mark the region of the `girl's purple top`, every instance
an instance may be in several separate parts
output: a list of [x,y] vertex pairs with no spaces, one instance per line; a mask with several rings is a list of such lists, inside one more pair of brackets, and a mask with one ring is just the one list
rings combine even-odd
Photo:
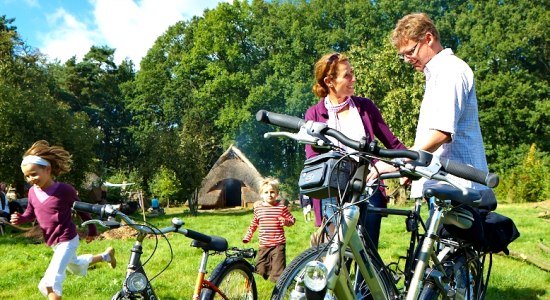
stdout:
[[[407,149],[398,138],[394,135],[385,122],[379,110],[376,106],[370,99],[355,96],[351,96],[352,99],[356,105],[364,126],[367,137],[367,142],[371,142],[375,136],[387,149]],[[324,100],[322,99],[318,103],[312,106],[306,111],[305,120],[310,120],[327,123],[328,118],[328,111],[324,104]],[[310,158],[319,154],[311,145],[306,144],[305,148],[306,154],[306,158]]]
[[[25,223],[30,222],[36,219],[43,233],[44,239],[47,245],[51,246],[61,242],[70,241],[77,235],[76,226],[71,219],[72,207],[74,202],[79,200],[76,190],[70,185],[65,183],[57,182],[45,190],[48,196],[42,203],[39,199],[36,194],[37,187],[33,186],[28,193],[28,204],[26,210],[20,217],[20,223]],[[97,235],[96,226],[92,225],[88,227],[90,236]],[[83,220],[89,220],[90,216],[86,213],[78,212]]]

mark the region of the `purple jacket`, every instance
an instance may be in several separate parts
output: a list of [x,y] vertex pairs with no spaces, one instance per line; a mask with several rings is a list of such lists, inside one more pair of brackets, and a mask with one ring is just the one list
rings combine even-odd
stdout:
[[[402,143],[391,131],[385,122],[379,110],[376,106],[370,99],[355,96],[351,96],[352,99],[356,105],[364,125],[367,136],[367,142],[371,142],[374,136],[388,149],[407,149]],[[324,104],[324,100],[322,100],[312,106],[306,111],[305,120],[310,120],[327,123],[328,118],[328,112]],[[305,148],[306,154],[306,158],[310,158],[319,154],[311,145],[306,144]]]
[[[379,110],[370,99],[360,97],[352,96],[352,98],[357,107],[365,128],[365,132],[367,135],[368,143],[372,141],[373,137],[376,137],[387,149],[407,149],[402,143],[391,131],[385,122]],[[305,120],[310,120],[327,123],[328,118],[328,111],[324,105],[324,100],[320,100],[316,105],[312,106],[306,111]],[[317,227],[321,225],[321,205],[319,199],[312,199],[314,213],[315,215],[315,224]],[[306,144],[305,148],[306,154],[306,158],[310,158],[320,154],[311,145]],[[387,202],[385,189],[381,187],[379,188]]]

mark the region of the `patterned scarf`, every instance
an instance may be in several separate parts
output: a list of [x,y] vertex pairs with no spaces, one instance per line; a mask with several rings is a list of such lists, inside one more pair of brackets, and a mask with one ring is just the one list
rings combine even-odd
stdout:
[[[329,117],[327,121],[328,126],[341,132],[348,137],[357,140],[361,139],[362,137],[366,136],[364,125],[358,110],[354,102],[351,97],[347,97],[343,102],[334,106],[327,96],[324,100],[324,104],[327,109]],[[339,120],[337,113],[344,109],[344,108],[349,105],[349,113],[347,118],[343,120]],[[343,146],[333,138],[329,137],[331,141],[341,147]],[[346,147],[347,152],[355,152],[355,150]]]

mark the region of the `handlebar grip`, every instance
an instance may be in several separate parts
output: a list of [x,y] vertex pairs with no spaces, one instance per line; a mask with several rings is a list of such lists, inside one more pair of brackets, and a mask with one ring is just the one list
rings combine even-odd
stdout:
[[212,237],[193,230],[188,229],[185,231],[187,231],[184,235],[194,240],[195,240],[206,243],[210,243],[212,239]]
[[79,211],[102,215],[104,211],[104,205],[96,204],[92,204],[84,202],[79,201],[75,201],[73,205],[73,209]]
[[419,154],[417,151],[402,149],[385,149],[379,148],[377,151],[375,148],[375,154],[379,154],[381,156],[389,158],[407,158],[415,160],[419,158]]
[[297,117],[280,114],[263,110],[259,110],[256,115],[256,120],[262,122],[286,128],[291,129],[299,130],[305,123],[303,119]]
[[499,182],[499,178],[497,174],[486,172],[465,164],[459,163],[458,162],[446,159],[441,159],[441,163],[444,170],[449,173],[465,179],[473,181],[478,183],[483,184],[491,188],[498,186]]

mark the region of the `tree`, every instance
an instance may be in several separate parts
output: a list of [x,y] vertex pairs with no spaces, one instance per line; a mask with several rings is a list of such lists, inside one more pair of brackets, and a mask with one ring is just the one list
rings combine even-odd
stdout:
[[150,190],[152,194],[158,196],[161,204],[167,207],[171,206],[170,205],[170,200],[177,200],[173,197],[178,194],[180,189],[180,184],[174,171],[164,166],[161,166],[158,171],[153,177],[150,186]]
[[73,155],[73,170],[59,179],[73,183],[78,189],[85,176],[85,173],[92,169],[94,156],[92,149],[94,144],[93,139],[97,133],[88,126],[88,120],[85,114],[79,112],[71,113],[68,107],[54,97],[53,91],[55,84],[52,76],[48,71],[44,58],[38,53],[29,48],[21,41],[14,27],[9,25],[14,20],[1,17],[0,23],[0,135],[8,138],[0,140],[0,162],[3,166],[0,170],[2,180],[16,185],[19,193],[23,195],[23,179],[21,175],[19,165],[23,152],[37,140],[44,139],[53,145],[61,145]]
[[131,146],[132,142],[128,127],[131,121],[131,116],[125,108],[125,100],[120,87],[125,83],[134,80],[134,71],[131,61],[123,61],[119,67],[114,62],[114,48],[92,46],[81,62],[77,62],[75,57],[68,60],[63,66],[51,65],[50,67],[56,78],[57,96],[70,106],[72,112],[82,112],[87,113],[91,127],[100,129],[101,134],[98,138],[96,152],[101,161],[101,168],[127,168],[129,162],[134,161],[135,157]]
[[526,150],[533,141],[538,141],[539,149],[544,152],[549,152],[550,134],[548,130],[550,105],[549,98],[550,88],[548,82],[549,67],[548,62],[548,28],[550,21],[550,15],[546,2],[542,1],[469,1],[448,14],[442,19],[442,23],[452,29],[454,35],[452,39],[458,56],[462,58],[472,66],[476,77],[480,114],[480,120],[489,159],[498,171],[513,167],[526,153],[511,156],[519,146]]

